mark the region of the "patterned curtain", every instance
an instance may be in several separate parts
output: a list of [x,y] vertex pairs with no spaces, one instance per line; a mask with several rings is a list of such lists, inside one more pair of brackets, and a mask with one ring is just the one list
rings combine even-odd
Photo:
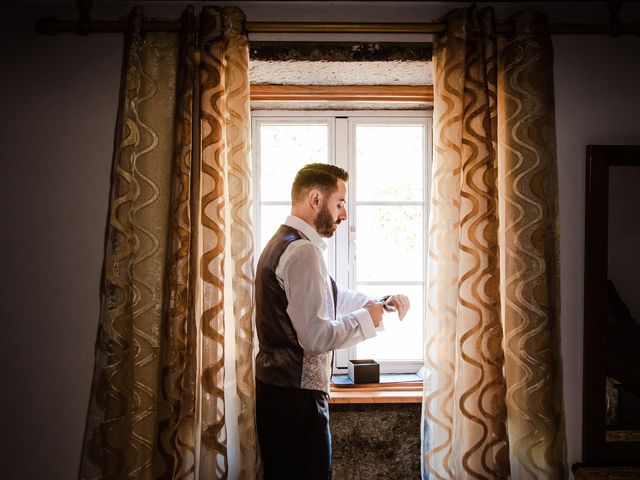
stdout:
[[103,278],[102,303],[93,382],[80,473],[81,479],[255,479],[257,466],[256,440],[254,431],[252,297],[253,240],[250,197],[248,43],[243,30],[244,15],[236,8],[204,7],[197,22],[191,8],[184,15],[182,33],[141,33],[142,11],[135,9],[127,37],[115,148]]
[[423,479],[560,479],[565,477],[564,428],[559,335],[558,200],[551,40],[546,29],[546,20],[536,13],[525,12],[512,17],[516,33],[496,36],[493,10],[469,8],[452,11],[446,16],[447,32],[434,40],[435,101],[434,110],[434,151],[428,258],[428,310],[425,349],[426,382],[423,403]]

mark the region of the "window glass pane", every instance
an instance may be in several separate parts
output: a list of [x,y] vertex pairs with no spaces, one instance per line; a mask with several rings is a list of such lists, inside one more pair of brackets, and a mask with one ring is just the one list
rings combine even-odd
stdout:
[[423,281],[424,235],[423,206],[357,206],[356,265],[357,281]]
[[[329,252],[325,252],[325,259],[350,258],[350,262],[337,265],[341,272],[333,273],[345,283],[350,271],[355,270],[352,287],[374,296],[402,292],[410,297],[412,306],[407,317],[400,323],[396,314],[385,314],[385,330],[376,337],[355,347],[357,358],[374,358],[380,361],[420,361],[423,357],[424,291],[424,197],[426,149],[424,125],[387,123],[383,118],[362,120],[370,123],[353,123],[355,136],[337,145],[328,145],[333,139],[333,120],[318,118],[297,119],[269,117],[258,121],[259,136],[254,150],[259,156],[259,176],[255,181],[259,185],[258,212],[260,228],[256,247],[261,251],[290,212],[290,189],[295,173],[305,164],[313,162],[330,163],[335,148],[344,148],[334,153],[337,158],[347,159],[350,151],[355,153],[350,189],[355,197],[355,209],[348,211],[357,229],[355,259],[348,255],[348,234],[344,231],[329,242]],[[335,135],[347,139],[348,122],[337,122],[341,130]],[[407,281],[419,284],[406,286],[395,283]],[[334,249],[340,241],[338,254]],[[377,282],[374,287],[365,282]]]
[[262,124],[260,128],[260,167],[261,175],[260,184],[262,201],[289,201],[291,187],[295,174],[303,165],[314,162],[327,163],[329,159],[328,150],[328,125],[302,125],[298,124],[280,125],[268,125]]
[[372,296],[382,296],[395,293],[400,293],[408,296],[412,306],[403,320],[399,322],[397,313],[384,313],[384,331],[378,332],[377,336],[361,343],[356,346],[356,358],[361,359],[373,358],[378,361],[399,360],[421,360],[423,356],[424,335],[423,326],[423,319],[424,313],[423,304],[424,290],[422,285],[411,286],[390,284],[386,286],[374,286],[368,285],[358,286],[358,290]]
[[365,125],[357,124],[356,129],[356,169],[357,201],[423,201],[423,168],[425,151],[424,144],[424,128],[420,125]]
[[260,229],[260,243],[259,247],[261,252],[279,227],[290,213],[291,209],[290,205],[275,205],[277,206],[269,205],[268,206],[262,205],[260,211],[261,220]]

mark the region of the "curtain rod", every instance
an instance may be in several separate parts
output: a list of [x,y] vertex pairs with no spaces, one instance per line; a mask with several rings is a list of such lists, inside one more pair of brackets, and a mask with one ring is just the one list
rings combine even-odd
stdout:
[[[446,31],[447,23],[351,23],[329,22],[245,22],[245,28],[248,33],[380,33],[403,34],[432,34]],[[122,33],[128,30],[130,23],[126,20],[104,21],[93,21],[90,16],[94,0],[75,0],[79,15],[76,21],[61,20],[51,17],[38,19],[35,26],[37,33],[53,35],[57,33],[68,32],[84,35],[91,33]],[[609,23],[597,24],[570,23],[548,24],[549,34],[608,34],[614,37],[623,34],[640,34],[640,23],[622,23],[620,16],[623,0],[606,0],[609,13]],[[183,25],[183,20],[164,21],[163,20],[142,20],[141,31],[180,31]],[[512,33],[514,27],[512,22],[504,22],[496,24],[496,33]]]
[[[247,33],[372,33],[416,34],[443,33],[446,29],[446,23],[373,23],[309,22],[246,22],[245,26]],[[72,20],[62,20],[49,17],[38,19],[35,27],[37,33],[52,35],[59,33],[76,33],[82,35],[86,35],[90,33],[122,33],[127,31],[129,25],[126,20],[104,21],[95,21],[91,20],[83,22]],[[613,22],[608,24],[570,23],[561,23],[549,24],[548,29],[550,34],[608,34],[615,37],[621,34],[640,34],[640,23],[627,23]],[[183,25],[180,20],[170,21],[153,20],[141,22],[142,31],[150,32],[157,31],[180,31]],[[502,22],[497,24],[496,29],[497,33],[507,34],[513,31],[513,24],[509,22]]]

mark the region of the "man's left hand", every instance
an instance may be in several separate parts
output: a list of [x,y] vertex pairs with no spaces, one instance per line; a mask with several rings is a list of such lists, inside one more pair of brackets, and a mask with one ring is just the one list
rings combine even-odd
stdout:
[[400,320],[402,320],[405,316],[410,307],[410,302],[408,297],[404,295],[400,294],[391,295],[384,303],[388,306],[393,307],[397,310],[398,314]]

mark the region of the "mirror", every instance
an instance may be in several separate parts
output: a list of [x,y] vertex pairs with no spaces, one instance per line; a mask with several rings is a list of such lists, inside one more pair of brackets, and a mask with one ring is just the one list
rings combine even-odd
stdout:
[[640,456],[640,146],[588,146],[587,153],[585,271],[584,387],[583,400],[583,462],[591,464],[611,464],[626,465],[637,464]]

